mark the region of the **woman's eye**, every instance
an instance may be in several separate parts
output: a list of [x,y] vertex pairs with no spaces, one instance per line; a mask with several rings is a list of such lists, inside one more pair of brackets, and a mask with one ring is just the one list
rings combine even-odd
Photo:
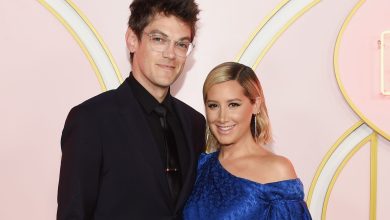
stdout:
[[231,108],[239,107],[241,105],[238,103],[230,103],[229,106]]
[[207,105],[208,108],[213,109],[217,107],[217,104],[211,103]]

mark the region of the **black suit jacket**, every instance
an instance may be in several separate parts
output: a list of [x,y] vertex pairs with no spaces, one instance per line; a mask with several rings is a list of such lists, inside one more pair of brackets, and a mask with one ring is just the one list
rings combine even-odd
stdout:
[[61,140],[62,156],[58,194],[58,202],[57,219],[93,219],[98,220],[161,219],[172,219],[181,218],[181,211],[187,198],[191,192],[196,175],[197,160],[200,152],[204,149],[205,144],[204,140],[205,120],[201,114],[177,99],[173,98],[173,104],[181,123],[187,144],[190,161],[183,184],[176,206],[170,205],[170,197],[166,178],[156,142],[140,107],[127,83],[123,83],[118,89],[103,93],[73,108],[68,115],[63,131]]

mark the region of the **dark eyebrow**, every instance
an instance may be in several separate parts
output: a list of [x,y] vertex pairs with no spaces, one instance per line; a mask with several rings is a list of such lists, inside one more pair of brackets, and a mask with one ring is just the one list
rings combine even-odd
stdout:
[[165,36],[163,37],[168,37],[168,35],[167,35],[161,31],[157,30],[153,30],[148,33],[153,34],[159,34]]
[[[163,32],[157,29],[156,30],[152,30],[148,33],[153,34],[158,34],[162,35],[167,38],[169,38],[169,36]],[[177,40],[178,41],[182,41],[186,40],[190,41],[190,37],[184,37]]]
[[191,42],[191,39],[188,37],[184,37],[182,38],[181,38],[177,41],[187,41]]

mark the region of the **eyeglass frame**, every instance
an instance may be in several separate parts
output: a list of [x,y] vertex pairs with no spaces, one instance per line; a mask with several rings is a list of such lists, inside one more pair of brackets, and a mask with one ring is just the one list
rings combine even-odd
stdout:
[[[178,46],[179,44],[184,42],[187,43],[186,40],[180,40],[176,41],[171,39],[166,35],[162,33],[156,32],[147,32],[143,31],[142,34],[144,34],[149,37],[149,41],[151,42],[152,51],[153,50],[157,52],[164,52],[168,49],[171,44],[171,42],[173,42],[175,47],[174,48],[175,55],[180,57],[182,58],[186,58],[192,52],[195,47],[195,45],[190,41],[188,41],[188,48],[186,52],[185,56],[180,55],[177,53],[177,49],[180,49],[180,46]],[[153,44],[154,44],[158,43],[152,40],[153,36],[157,36],[161,38],[162,39],[166,40],[166,44],[164,49],[160,50],[153,48]]]

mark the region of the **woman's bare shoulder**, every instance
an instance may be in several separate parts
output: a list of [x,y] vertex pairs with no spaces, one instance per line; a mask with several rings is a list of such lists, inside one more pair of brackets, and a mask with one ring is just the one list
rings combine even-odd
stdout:
[[293,179],[297,178],[294,168],[290,160],[286,157],[270,153],[264,156],[260,156],[252,159],[250,168],[251,167],[253,172],[256,172],[256,176],[266,182],[274,182],[286,180]]

